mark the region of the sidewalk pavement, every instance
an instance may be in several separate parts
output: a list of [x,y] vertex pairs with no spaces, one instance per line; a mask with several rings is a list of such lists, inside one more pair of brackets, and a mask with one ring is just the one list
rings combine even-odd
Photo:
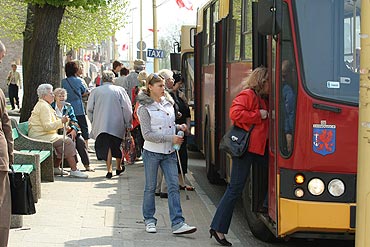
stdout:
[[[142,213],[142,205],[144,185],[144,171],[142,162],[137,162],[133,165],[126,165],[126,171],[120,176],[115,176],[110,180],[105,178],[106,170],[105,163],[97,160],[95,154],[89,154],[92,165],[97,171],[88,173],[89,179],[81,179],[57,176],[55,182],[49,183],[42,183],[42,197],[36,205],[36,214],[28,216],[23,216],[23,228],[11,229],[9,243],[9,247],[59,247],[66,246],[70,247],[87,246],[139,247],[144,246],[157,247],[219,246],[214,239],[209,238],[209,225],[216,208],[188,171],[187,177],[189,181],[197,190],[187,192],[190,200],[186,200],[185,191],[181,191],[181,198],[183,213],[187,223],[198,228],[197,233],[186,235],[172,235],[169,217],[167,199],[156,197],[156,203],[157,233],[153,234],[145,232]],[[230,231],[226,238],[236,246],[242,246],[238,238]],[[80,162],[79,167],[82,171],[83,167]]]

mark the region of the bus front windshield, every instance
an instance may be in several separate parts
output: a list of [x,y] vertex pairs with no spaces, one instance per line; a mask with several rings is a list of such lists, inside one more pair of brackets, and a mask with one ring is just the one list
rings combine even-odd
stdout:
[[300,42],[301,60],[303,71],[303,81],[308,91],[312,94],[320,98],[352,105],[358,104],[359,88],[360,22],[361,4],[361,0],[301,0],[295,2],[296,16],[298,25],[297,30]]

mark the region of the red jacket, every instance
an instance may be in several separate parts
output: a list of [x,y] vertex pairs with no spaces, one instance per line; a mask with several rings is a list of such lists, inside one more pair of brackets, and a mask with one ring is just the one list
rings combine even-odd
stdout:
[[261,119],[261,115],[259,109],[263,109],[268,110],[268,101],[256,95],[254,91],[250,89],[245,89],[238,94],[233,101],[231,106],[229,115],[231,120],[233,121],[235,125],[244,129],[249,130],[253,123],[254,127],[251,133],[248,151],[254,153],[261,155],[264,155],[268,137],[268,118],[263,120]]

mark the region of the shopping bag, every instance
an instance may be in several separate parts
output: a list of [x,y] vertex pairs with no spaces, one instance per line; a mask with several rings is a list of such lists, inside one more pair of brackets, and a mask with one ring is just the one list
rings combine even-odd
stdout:
[[17,215],[28,215],[35,214],[36,212],[34,200],[32,191],[32,187],[30,179],[30,175],[28,173],[20,172],[15,172],[12,170],[8,172],[10,184],[11,193],[12,207],[12,214]]
[[135,162],[136,156],[136,152],[134,139],[130,132],[126,132],[125,136],[122,143],[122,161],[125,160],[126,160],[127,164],[132,164]]

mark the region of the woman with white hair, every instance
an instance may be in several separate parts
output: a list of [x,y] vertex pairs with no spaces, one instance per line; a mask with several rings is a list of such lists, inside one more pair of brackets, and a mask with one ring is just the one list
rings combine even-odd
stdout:
[[[60,165],[62,161],[63,143],[63,136],[58,134],[57,130],[63,127],[64,124],[68,123],[69,119],[67,116],[57,117],[55,110],[50,105],[54,100],[53,86],[49,84],[42,84],[37,88],[37,92],[39,99],[32,112],[29,121],[29,137],[52,142],[56,157],[54,161],[54,175],[62,175],[62,171]],[[76,149],[73,141],[69,138],[65,138],[64,147],[64,156],[71,168],[70,176],[81,178],[88,178],[87,174],[83,173],[77,169],[76,157]]]
[[132,125],[132,108],[130,99],[124,88],[112,84],[115,77],[114,72],[107,70],[102,73],[103,84],[93,90],[90,95],[87,106],[87,114],[92,124],[91,137],[96,140],[95,143],[95,148],[97,159],[106,161],[107,171],[106,178],[111,179],[113,175],[112,166],[112,158],[116,158],[116,175],[120,175],[124,171],[125,167],[121,165],[122,154],[120,148],[124,136],[126,131],[129,131]]

